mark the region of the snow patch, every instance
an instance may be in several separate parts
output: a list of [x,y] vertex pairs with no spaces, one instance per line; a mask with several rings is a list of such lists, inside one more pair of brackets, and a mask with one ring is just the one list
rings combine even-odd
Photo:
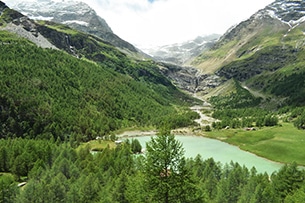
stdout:
[[74,23],[85,26],[89,26],[89,23],[84,21],[75,20],[72,20],[63,22],[61,23],[65,24],[73,24]]
[[269,10],[267,11],[269,16],[276,19],[279,19],[277,15],[276,16],[275,11],[271,10]]
[[30,19],[34,20],[38,20],[51,21],[53,20],[53,17],[49,17],[39,16],[34,16],[28,15]]
[[290,23],[283,20],[279,17],[277,16],[275,11],[271,10],[267,10],[268,14],[270,17],[278,20],[285,24],[286,24],[291,28],[292,27]]
[[[285,24],[289,25],[290,29],[292,29],[299,25],[301,23],[305,21],[305,13],[304,4],[303,0],[286,0],[284,1],[277,1],[271,4],[267,7],[266,14],[273,18],[278,20]],[[298,19],[295,18],[298,17]]]
[[298,25],[303,22],[305,22],[305,16],[304,16],[299,19],[294,21],[294,20],[289,21],[289,24],[294,25]]

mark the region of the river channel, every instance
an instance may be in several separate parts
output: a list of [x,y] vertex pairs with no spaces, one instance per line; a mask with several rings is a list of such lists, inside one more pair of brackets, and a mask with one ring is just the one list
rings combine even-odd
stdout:
[[[191,158],[195,158],[199,154],[202,156],[203,160],[210,158],[213,158],[214,160],[223,164],[232,162],[237,162],[241,165],[243,165],[250,169],[254,166],[259,173],[263,173],[267,172],[270,176],[274,172],[279,170],[283,165],[279,163],[273,162],[264,158],[260,157],[248,152],[242,150],[235,146],[225,143],[221,141],[203,137],[197,136],[176,135],[176,139],[180,141],[183,145],[185,152],[185,157]],[[151,140],[151,136],[145,135],[147,136],[137,136],[136,139],[138,139],[144,149],[145,149],[146,145],[146,141],[147,142]]]

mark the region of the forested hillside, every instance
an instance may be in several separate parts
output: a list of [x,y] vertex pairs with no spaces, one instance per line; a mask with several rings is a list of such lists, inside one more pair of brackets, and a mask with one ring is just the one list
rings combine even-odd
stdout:
[[[8,140],[0,140],[0,171],[6,173],[0,173],[0,202],[18,202],[22,203],[45,202],[114,202],[127,203],[146,202],[191,203],[212,202],[227,203],[238,202],[242,203],[257,202],[303,202],[305,196],[304,192],[305,186],[304,180],[305,176],[304,172],[299,170],[296,164],[286,165],[277,172],[271,175],[257,173],[254,167],[250,170],[236,163],[221,165],[212,159],[204,160],[199,156],[193,159],[185,159],[183,145],[171,135],[164,133],[153,139],[148,143],[146,156],[132,155],[131,150],[131,142],[126,142],[114,149],[106,148],[100,153],[92,155],[88,148],[73,149],[68,143],[64,144],[52,141],[18,139]],[[19,188],[15,180],[19,182],[26,181]]]
[[[127,74],[121,74],[109,67],[116,67],[116,64],[102,63],[96,64],[85,59],[80,59],[71,56],[61,51],[39,48],[35,45],[27,41],[5,31],[1,31],[0,35],[1,85],[0,101],[1,113],[1,138],[13,137],[44,138],[58,137],[63,140],[67,138],[80,141],[91,139],[121,128],[133,126],[159,126],[163,121],[171,119],[174,126],[190,125],[192,114],[186,114],[181,107],[178,113],[174,105],[181,106],[188,97],[175,88],[171,83],[161,76],[157,78],[152,75],[148,77],[139,75],[134,79]],[[151,62],[133,62],[126,57],[117,60],[122,63],[121,68],[140,70],[138,67],[149,70],[154,68]],[[163,84],[153,80],[164,80]]]

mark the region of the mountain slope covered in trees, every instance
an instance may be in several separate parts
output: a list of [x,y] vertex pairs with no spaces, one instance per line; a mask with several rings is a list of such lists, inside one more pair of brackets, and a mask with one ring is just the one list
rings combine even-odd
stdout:
[[[45,36],[56,46],[64,51],[40,48],[22,37],[7,31],[0,31],[1,85],[0,101],[1,137],[6,138],[10,137],[51,138],[71,139],[79,141],[91,139],[121,128],[133,126],[159,126],[164,121],[170,121],[172,126],[183,126],[192,123],[191,119],[196,115],[183,108],[185,101],[192,101],[189,97],[181,92],[159,73],[155,64],[150,61],[137,61],[128,57],[112,46],[93,36],[87,35],[57,24],[46,26],[37,24],[27,19],[22,15],[6,7],[1,13],[0,20],[4,28],[12,22],[24,28],[29,25],[40,34],[47,30],[49,35]],[[69,43],[61,43],[63,39],[69,38]]]

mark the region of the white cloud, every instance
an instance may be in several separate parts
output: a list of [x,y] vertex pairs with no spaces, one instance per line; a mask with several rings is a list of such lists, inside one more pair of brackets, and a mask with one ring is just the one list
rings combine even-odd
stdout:
[[233,25],[245,20],[260,9],[273,2],[273,0],[184,0],[158,0],[151,3],[147,0],[94,0],[86,2],[95,8],[98,13],[105,19],[115,33],[124,39],[134,44],[142,46],[160,45],[178,42],[194,38],[199,35],[215,33],[222,34]]
[[[136,45],[143,47],[161,45],[183,41],[194,38],[199,35],[215,33],[222,34],[233,25],[245,20],[260,9],[273,2],[273,0],[183,0],[155,0],[152,4],[147,0],[81,0],[94,8],[99,15],[104,18],[115,33],[122,38]],[[7,2],[16,2],[16,0],[7,0]]]

